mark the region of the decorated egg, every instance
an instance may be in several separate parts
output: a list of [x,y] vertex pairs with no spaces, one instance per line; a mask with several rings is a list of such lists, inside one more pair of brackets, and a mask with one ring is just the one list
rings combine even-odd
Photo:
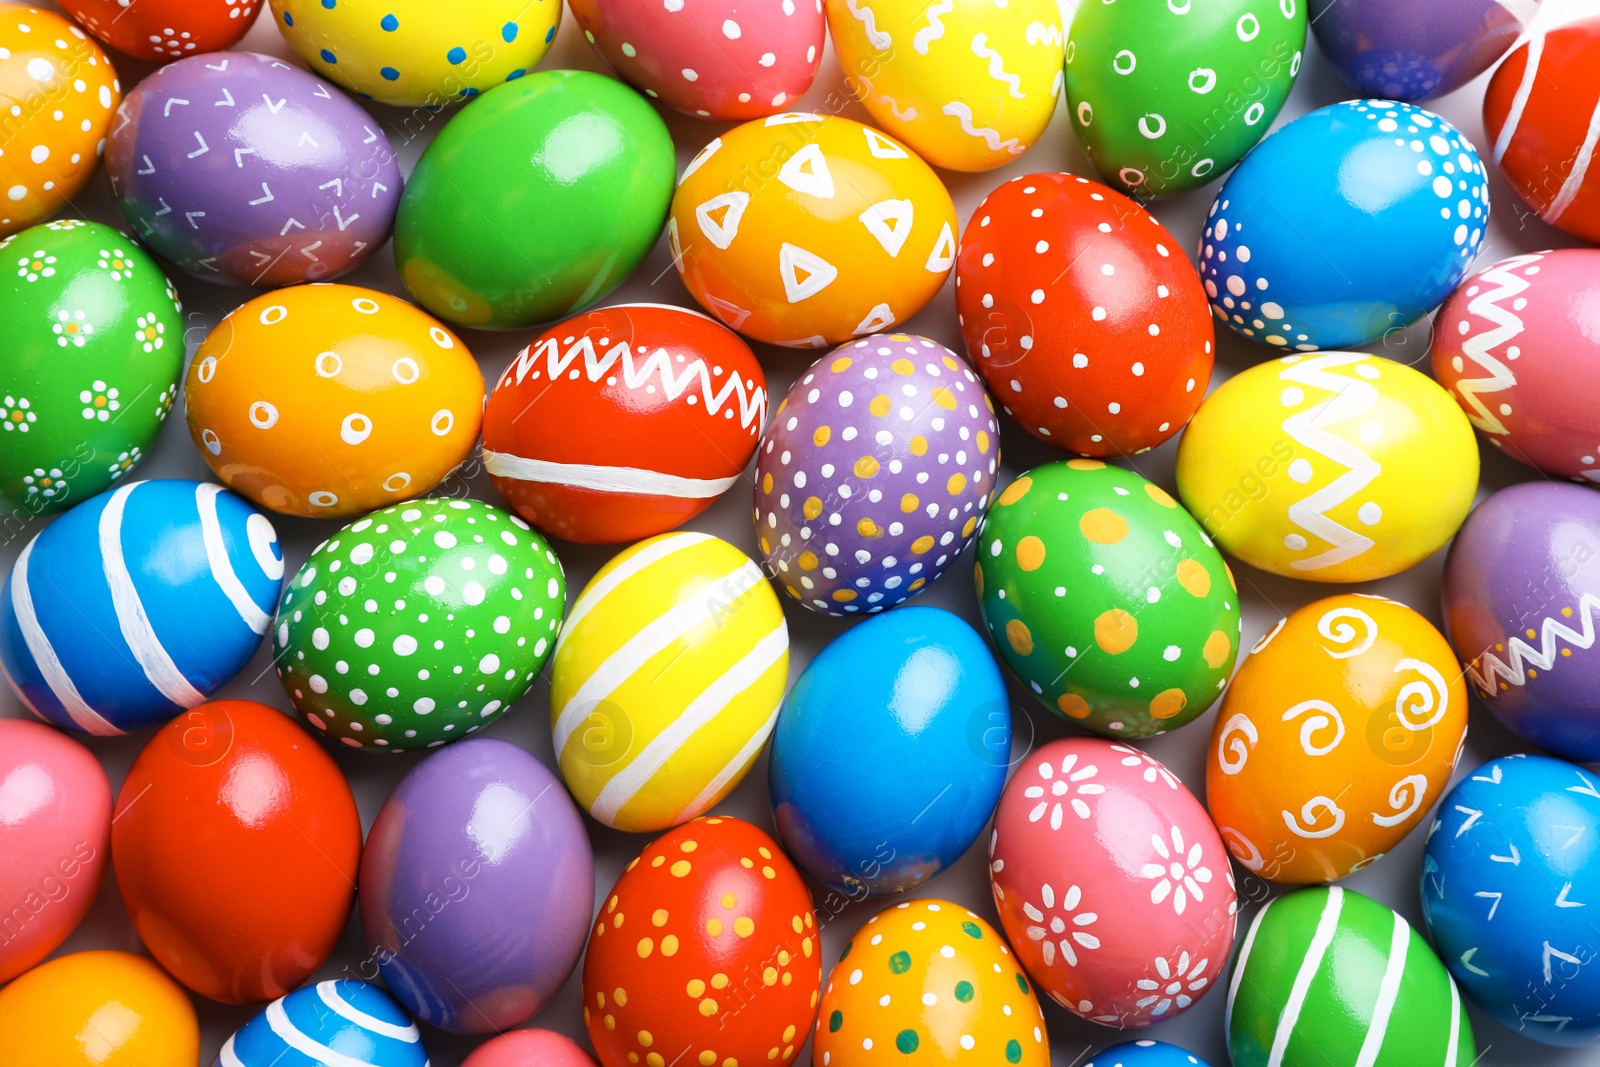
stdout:
[[271,523],[239,497],[211,483],[161,480],[129,483],[94,498],[47,526],[24,547],[0,595],[0,667],[22,704],[41,719],[62,729],[103,736],[127,733],[163,723],[208,699],[241,671],[259,646],[282,583],[283,555]]
[[1183,502],[1225,550],[1252,566],[1285,576],[1325,582],[1356,582],[1385,577],[1409,568],[1443,546],[1466,518],[1477,485],[1478,456],[1470,425],[1446,392],[1428,377],[1402,364],[1363,353],[1332,352],[1288,356],[1250,368],[1225,382],[1204,402],[1178,445],[1176,480]]
[[595,1061],[569,1038],[552,1031],[540,1029],[525,1029],[507,1032],[489,1040],[480,1046],[463,1061],[462,1067],[572,1067],[595,1067]]
[[386,508],[348,525],[316,549],[289,583],[277,610],[274,631],[277,673],[292,704],[319,733],[350,747],[398,752],[437,746],[473,733],[495,721],[529,688],[552,650],[566,602],[562,565],[543,538],[514,516],[479,501],[432,498]]
[[1182,1048],[1159,1041],[1144,1039],[1117,1044],[1104,1050],[1086,1063],[1083,1067],[1210,1067],[1207,1063]]
[[150,960],[127,953],[101,950],[76,953],[50,960],[0,989],[0,1063],[58,1067],[194,1067],[200,1056],[200,1035],[195,1011],[184,991]]
[[258,0],[145,0],[135,3],[116,0],[60,0],[63,9],[99,39],[127,55],[148,61],[165,62],[186,56],[229,49],[246,35],[264,5]]
[[1072,22],[1066,53],[1066,87],[1072,127],[1090,160],[1109,183],[1146,196],[1171,195],[1200,187],[1230,169],[1266,134],[1293,87],[1301,65],[1307,29],[1307,12],[1297,0],[1228,0],[1200,5],[1144,0],[1134,4],[1084,5]]
[[1500,490],[1475,509],[1452,545],[1443,573],[1442,596],[1445,630],[1474,691],[1502,723],[1522,739],[1580,763],[1600,760],[1600,708],[1593,697],[1600,683],[1600,649],[1594,649],[1594,617],[1600,610],[1600,552],[1600,494],[1579,486],[1533,481]]
[[435,487],[473,452],[481,420],[484,380],[472,355],[454,334],[404,300],[377,291],[342,285],[296,287],[256,298],[226,315],[196,350],[186,377],[185,411],[191,437],[218,478],[260,505],[292,515],[325,518],[349,517],[423,494]]
[[1132,747],[1099,739],[1075,738],[1053,741],[1028,754],[1008,784],[996,812],[990,847],[991,887],[1003,930],[1038,987],[1064,1008],[1091,1021],[1120,1028],[1138,1028],[1177,1017],[1214,986],[1227,963],[1234,939],[1237,902],[1227,851],[1201,804],[1162,764]]
[[585,543],[629,542],[664,532],[697,515],[739,480],[756,448],[769,405],[765,375],[750,348],[732,332],[699,313],[660,305],[633,304],[587,312],[548,329],[517,355],[492,391],[484,415],[484,465],[501,496],[529,522],[557,536]]
[[33,517],[61,510],[104,490],[139,462],[151,446],[174,402],[184,357],[183,318],[177,294],[154,260],[126,236],[101,224],[60,219],[0,241],[0,347],[6,357],[0,364],[0,512]]
[[629,1067],[634,1064],[791,1064],[805,1042],[816,1015],[821,979],[820,938],[810,896],[801,877],[771,838],[754,826],[735,818],[698,818],[659,837],[628,865],[601,907],[589,940],[582,978],[583,1018],[602,1067]]
[[649,833],[687,822],[714,806],[744,778],[772,731],[787,679],[789,637],[781,606],[757,565],[726,540],[684,531],[641,541],[616,556],[597,572],[573,604],[552,659],[550,700],[554,750],[568,790],[595,819],[615,829]]
[[1333,104],[1296,119],[1254,148],[1224,185],[1210,209],[1200,247],[1200,273],[1217,320],[1247,338],[1289,351],[1336,349],[1371,342],[1401,330],[1437,307],[1466,275],[1488,232],[1489,196],[1486,172],[1471,141],[1443,118],[1408,104],[1376,100]]
[[910,1062],[929,1065],[1005,1064],[1050,1067],[1044,1018],[1032,988],[1001,936],[976,913],[946,900],[918,899],[891,905],[867,920],[846,945],[826,984],[813,1037],[813,1060],[835,1067],[862,1067]]
[[784,346],[823,348],[889,328],[917,313],[942,286],[955,258],[957,218],[949,194],[932,169],[897,139],[838,115],[787,112],[739,126],[706,145],[689,163],[673,197],[667,232],[674,263],[690,293],[714,316],[749,338]]
[[[546,71],[520,79],[453,117],[430,143],[409,177],[396,220],[394,250],[402,281],[423,307],[451,323],[487,329],[516,329],[567,316],[603,297],[637,267],[657,240],[667,214],[675,171],[674,149],[666,125],[644,99],[614,79],[586,71]],[[559,9],[559,0],[517,1],[516,10]]]
[[[581,817],[554,774],[527,750],[502,740],[472,739],[429,756],[407,774],[386,801],[368,837],[361,867],[360,907],[363,930],[384,983],[411,1013],[434,1026],[461,1033],[499,1032],[543,1008],[569,976],[582,949],[594,897],[593,857]],[[430,917],[419,931],[416,915]]]
[[0,105],[6,110],[5,153],[0,159],[0,236],[13,234],[50,218],[83,190],[104,152],[107,132],[121,96],[120,83],[108,57],[79,27],[57,13],[13,3],[0,4]]
[[190,710],[151,736],[123,782],[112,823],[113,866],[120,895],[133,926],[152,955],[172,975],[199,994],[231,1005],[274,999],[299,986],[328,959],[345,928],[353,899],[362,842],[360,817],[344,774],[314,738],[277,709],[249,701],[215,701]]
[[808,608],[835,616],[872,612],[902,603],[938,578],[967,545],[992,499],[999,456],[999,428],[989,396],[969,366],[950,350],[926,338],[893,333],[843,345],[817,362],[793,385],[778,408],[757,455],[754,521],[766,568],[785,591]]
[[298,990],[276,1001],[227,1039],[211,1067],[273,1067],[298,1061],[334,1067],[425,1067],[428,1062],[418,1029],[388,994],[374,985],[352,980],[331,980]]
[[131,228],[152,250],[188,274],[206,281],[253,287],[273,287],[334,278],[354,270],[386,241],[399,199],[401,182],[397,159],[379,123],[332,86],[277,58],[246,52],[193,56],[159,69],[127,95],[111,133],[105,165],[113,193]]
[[1207,764],[1207,805],[1230,852],[1244,867],[1275,882],[1302,883],[1332,882],[1377,861],[1416,827],[1446,788],[1467,729],[1467,693],[1448,643],[1425,618],[1404,605],[1378,597],[1346,594],[1315,601],[1281,620],[1256,644],[1233,680],[1216,719]]
[[1105,186],[1068,174],[1032,174],[1002,184],[979,205],[965,233],[958,261],[956,301],[965,347],[1002,407],[1029,433],[1064,450],[1102,457],[1142,453],[1177,434],[1199,406],[1212,371],[1214,332],[1204,291],[1176,239],[1141,206]]
[[863,894],[890,895],[918,887],[958,860],[981,834],[999,798],[1011,757],[1011,713],[1003,678],[982,638],[963,619],[939,608],[911,606],[869,619],[832,640],[807,666],[784,703],[773,735],[769,779],[774,822],[787,854],[818,882],[858,898]]
[[1258,912],[1244,939],[1228,988],[1227,1043],[1232,1067],[1322,1067],[1330,1063],[1470,1065],[1477,1057],[1471,1027],[1455,984],[1428,946],[1404,918],[1370,897],[1334,886],[1302,889],[1273,899]]
[[1311,25],[1323,54],[1347,83],[1366,95],[1384,99],[1418,102],[1445,95],[1466,84],[1498,61],[1523,32],[1537,10],[1538,0],[1481,6],[1470,0],[1435,0],[1395,5],[1376,0],[1309,0]]
[[521,79],[545,56],[559,26],[562,5],[556,0],[480,0],[466,7],[413,0],[271,0],[277,25],[290,45],[313,69],[361,97],[396,106],[436,108],[476,96],[502,83]]
[[1593,925],[1584,912],[1600,879],[1600,794],[1593,774],[1574,764],[1537,755],[1513,755],[1482,764],[1447,794],[1430,831],[1421,876],[1421,903],[1428,931],[1450,973],[1470,999],[1503,1026],[1534,1041],[1553,1046],[1593,1046],[1600,1035],[1600,978],[1585,964],[1592,959]]
[[1083,727],[1108,736],[1139,738],[1175,729],[1201,714],[1218,697],[1234,666],[1241,623],[1234,578],[1208,537],[1168,493],[1132,472],[1094,460],[1078,459],[1044,465],[1017,478],[999,495],[979,534],[975,574],[981,613],[1001,658],[1042,704]]
[[828,22],[848,88],[862,101],[875,122],[936,166],[957,171],[981,171],[1003,166],[1030,149],[1048,125],[1062,88],[1063,41],[1060,10],[1053,0],[1016,0],[1002,8],[976,0],[947,0],[931,8],[914,0],[876,0],[868,7],[857,7],[852,0],[827,0]]

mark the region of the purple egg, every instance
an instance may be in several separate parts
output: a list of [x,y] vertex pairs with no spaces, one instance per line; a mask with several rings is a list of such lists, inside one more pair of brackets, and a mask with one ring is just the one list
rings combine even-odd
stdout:
[[1498,491],[1473,511],[1457,535],[1446,561],[1442,598],[1447,633],[1473,687],[1495,715],[1517,735],[1556,754],[1580,762],[1600,761],[1600,647],[1596,647],[1595,619],[1600,606],[1600,492],[1572,484],[1528,482]]
[[155,252],[189,274],[209,281],[269,287],[328,280],[353,270],[384,243],[391,228],[402,186],[396,157],[378,122],[340,91],[303,70],[271,57],[241,51],[188,57],[163,67],[139,84],[123,101],[108,141],[106,167],[114,196],[136,235]]
[[1483,72],[1508,51],[1538,9],[1538,0],[1310,0],[1310,23],[1323,52],[1345,81],[1369,96],[1415,103],[1447,94]]
[[483,1033],[507,1030],[541,1009],[568,978],[583,948],[592,911],[595,874],[590,845],[579,813],[557,777],[528,751],[499,739],[473,738],[443,748],[423,760],[402,779],[382,808],[368,836],[360,873],[360,915],[372,956],[361,977],[370,980],[375,969],[398,1001],[415,1017],[451,1032]]
[[789,389],[758,448],[755,524],[767,570],[783,589],[810,609],[833,615],[863,614],[891,607],[920,592],[957,557],[973,535],[994,494],[1000,435],[993,406],[979,378],[961,357],[928,338],[897,334],[875,336],[842,346],[820,359]]

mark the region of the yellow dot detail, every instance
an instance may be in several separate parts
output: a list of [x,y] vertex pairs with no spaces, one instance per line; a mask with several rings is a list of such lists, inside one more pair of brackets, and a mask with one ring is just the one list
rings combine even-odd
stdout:
[[654,1052],[649,1052],[646,1057],[646,1061],[647,1067],[666,1067],[664,1058],[658,1053]]
[[1152,483],[1146,483],[1144,487],[1147,494],[1151,499],[1162,506],[1169,508],[1175,508],[1179,505],[1176,500],[1162,488]]
[[690,839],[680,843],[679,848],[682,853],[692,853],[698,849],[698,841]]
[[698,1008],[699,1012],[702,1016],[709,1017],[716,1014],[718,1009],[717,1002],[713,999],[707,998],[700,1001]]
[[719,990],[727,987],[729,983],[729,979],[727,975],[719,972],[713,975],[711,982],[712,987]]
[[947,482],[947,491],[952,495],[956,495],[964,491],[967,485],[967,479],[965,475],[961,473],[957,473],[950,476]]
[[977,522],[976,516],[971,516],[963,526],[962,533],[962,537],[970,537],[976,526]]
[[1001,493],[996,502],[998,506],[1008,506],[1022,499],[1032,487],[1032,479],[1026,475],[1014,481]]
[[707,986],[703,980],[696,978],[689,981],[686,986],[686,992],[688,996],[695,998],[702,997]]
[[1030,655],[1034,647],[1031,631],[1021,620],[1013,619],[1006,624],[1005,631],[1008,642],[1015,652],[1020,655]]
[[781,1040],[787,1043],[793,1041],[796,1032],[796,1028],[792,1023],[786,1027]]
[[819,565],[819,560],[815,553],[808,550],[801,553],[797,559],[797,563],[802,569],[809,570],[815,569]]
[[837,602],[847,602],[855,600],[857,595],[854,590],[846,589],[840,589],[834,591],[831,595],[833,600]]
[[640,939],[636,946],[637,954],[641,959],[648,958],[654,950],[654,943],[652,938],[646,937]]
[[928,446],[925,437],[918,435],[913,437],[909,443],[909,448],[912,454],[919,457],[926,454]]
[[891,369],[897,374],[903,376],[909,376],[915,373],[915,366],[909,359],[901,358],[894,361],[891,365]]
[[658,927],[664,926],[669,917],[668,912],[664,909],[657,909],[652,915],[651,921],[653,926]]
[[871,518],[863,518],[857,522],[857,532],[861,537],[874,539],[881,536],[882,531]]
[[1214,631],[1207,639],[1202,650],[1202,655],[1206,663],[1213,669],[1219,668],[1225,663],[1232,651],[1232,643],[1228,636],[1220,631]]
[[980,454],[987,455],[989,450],[990,442],[990,438],[986,431],[979,431],[975,438],[976,444]]
[[792,928],[796,934],[803,932],[803,924],[800,916],[797,915],[792,918],[791,923]]
[[1096,618],[1094,628],[1096,644],[1105,652],[1114,655],[1124,652],[1134,645],[1138,636],[1138,624],[1134,616],[1122,609],[1113,608],[1104,612]]
[[813,496],[806,499],[803,505],[803,513],[808,520],[814,520],[821,516],[823,508],[821,500],[817,496]]
[[1128,535],[1129,529],[1128,523],[1119,515],[1107,508],[1095,508],[1087,512],[1080,518],[1079,527],[1084,537],[1092,542],[1109,545],[1118,543]]
[[672,876],[680,878],[687,876],[690,872],[692,868],[689,861],[680,859],[672,864],[669,871]]
[[1046,547],[1038,536],[1029,535],[1022,538],[1017,544],[1016,555],[1018,565],[1024,571],[1031,572],[1036,570],[1044,563],[1046,556]]
[[939,386],[932,389],[932,398],[937,406],[947,411],[954,410],[957,405],[956,397],[946,388]]
[[737,907],[738,900],[737,895],[731,891],[723,895],[720,902],[721,907],[726,910],[732,910]]
[[668,934],[661,940],[661,951],[664,957],[669,957],[674,956],[678,950],[679,946],[679,940],[676,935]]
[[830,366],[830,370],[834,373],[841,373],[851,367],[854,363],[849,356],[840,356],[834,360]]
[[1210,574],[1200,562],[1194,559],[1184,559],[1177,565],[1176,574],[1179,584],[1189,593],[1198,598],[1203,598],[1209,594],[1211,586]]
[[825,425],[816,429],[813,434],[813,441],[816,446],[820,447],[826,445],[831,436],[831,428]]
[[912,553],[921,554],[926,553],[932,549],[935,543],[934,538],[930,535],[924,535],[915,540],[911,546]]
[[1170,688],[1157,694],[1150,702],[1149,710],[1152,717],[1159,720],[1169,719],[1180,713],[1187,706],[1187,697],[1181,689],[1175,688]]
[[871,455],[863,455],[854,463],[853,470],[857,476],[865,479],[873,477],[879,471],[879,461]]
[[754,923],[748,916],[744,916],[737,919],[734,924],[734,930],[737,935],[742,938],[750,937],[754,930]]
[[769,472],[763,477],[762,486],[763,492],[771,493],[774,484],[772,476]]
[[701,1053],[698,1058],[698,1062],[704,1067],[713,1067],[716,1059],[716,1055],[713,1051],[707,1050]]
[[712,937],[720,936],[723,931],[723,925],[720,920],[713,918],[706,923],[706,930]]
[[1057,707],[1062,714],[1072,719],[1079,720],[1087,718],[1091,710],[1086,700],[1080,695],[1073,693],[1067,693],[1060,696],[1057,700]]
[[873,399],[869,405],[869,410],[871,414],[877,417],[882,417],[888,414],[892,408],[892,402],[888,396],[880,394]]
[[1083,458],[1075,458],[1068,461],[1068,465],[1071,469],[1082,470],[1095,470],[1102,469],[1107,465],[1103,462],[1098,460]]

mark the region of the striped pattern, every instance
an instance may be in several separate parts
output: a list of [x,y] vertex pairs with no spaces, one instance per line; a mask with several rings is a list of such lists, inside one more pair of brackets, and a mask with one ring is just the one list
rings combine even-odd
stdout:
[[386,993],[374,986],[354,981],[324,981],[275,1001],[226,1041],[213,1067],[429,1067],[417,1027]]
[[716,479],[691,478],[643,468],[563,463],[484,449],[484,468],[490,475],[606,493],[657,496],[698,500],[716,498],[739,480],[739,475]]

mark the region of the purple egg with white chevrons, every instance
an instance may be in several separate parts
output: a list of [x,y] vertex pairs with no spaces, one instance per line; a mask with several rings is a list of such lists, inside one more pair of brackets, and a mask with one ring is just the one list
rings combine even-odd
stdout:
[[766,569],[786,592],[810,609],[838,616],[876,612],[904,602],[940,575],[968,544],[993,498],[999,455],[999,430],[993,405],[978,376],[960,356],[926,337],[897,334],[873,336],[839,347],[820,359],[792,386],[771,421],[758,448],[754,519]]

